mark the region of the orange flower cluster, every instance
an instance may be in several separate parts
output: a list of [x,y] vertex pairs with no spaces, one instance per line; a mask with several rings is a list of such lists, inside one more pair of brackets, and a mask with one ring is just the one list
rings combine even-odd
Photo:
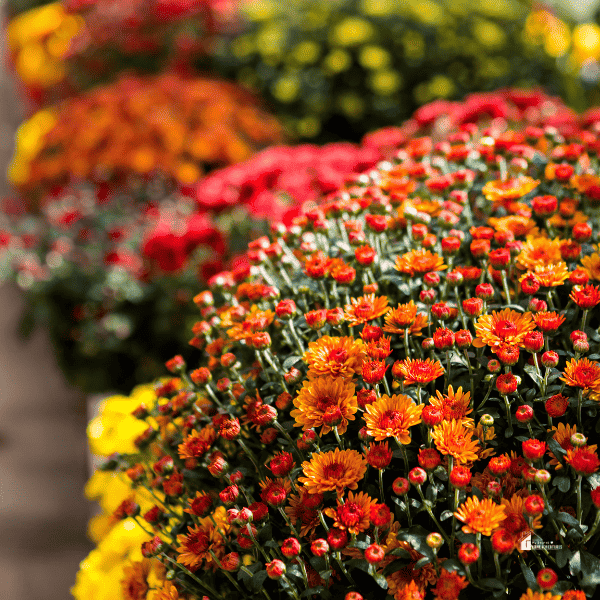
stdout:
[[[282,142],[282,130],[275,118],[267,114],[252,95],[234,84],[205,78],[188,78],[173,74],[145,78],[125,76],[114,84],[97,88],[36,115],[21,128],[29,137],[19,136],[10,170],[10,179],[23,190],[31,191],[77,180],[122,180],[130,176],[144,177],[157,172],[184,186],[194,185],[207,169],[242,161],[264,146]],[[44,116],[44,127],[37,124]]]
[[[180,356],[166,363],[174,377],[159,385],[157,408],[136,411],[149,427],[137,440],[138,454],[113,457],[115,466],[132,474],[132,485],[149,487],[166,517],[150,524],[162,541],[159,561],[201,571],[201,584],[235,593],[259,579],[270,597],[317,594],[349,599],[367,596],[377,584],[397,600],[408,598],[458,600],[480,588],[519,599],[524,591],[512,587],[518,573],[527,572],[527,599],[576,585],[572,575],[599,565],[589,550],[600,535],[600,459],[592,437],[599,431],[600,328],[600,289],[595,278],[599,230],[593,216],[600,206],[600,189],[577,178],[598,171],[599,127],[559,132],[529,127],[513,131],[495,123],[482,129],[471,123],[436,146],[429,139],[411,140],[398,149],[393,159],[353,180],[287,226],[273,224],[273,236],[254,239],[247,254],[249,264],[215,276],[195,300],[201,315],[190,343],[203,355],[190,371]],[[545,541],[564,548],[561,560],[541,570],[536,547]],[[177,589],[201,589],[185,570],[174,568]],[[119,511],[120,516],[136,513],[129,503]]]

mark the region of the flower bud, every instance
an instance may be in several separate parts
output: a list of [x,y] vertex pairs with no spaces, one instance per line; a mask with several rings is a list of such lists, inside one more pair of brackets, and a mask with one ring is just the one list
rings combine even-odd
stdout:
[[535,353],[539,352],[543,348],[544,344],[544,337],[542,332],[536,331],[531,331],[524,336],[523,340],[523,344],[525,348],[528,352]]
[[544,469],[541,469],[536,471],[535,478],[535,482],[539,484],[547,484],[549,483],[551,479],[551,475],[548,471]]
[[545,506],[543,498],[538,494],[528,496],[525,500],[524,507],[525,512],[530,516],[534,517],[543,513]]
[[488,283],[483,283],[477,285],[475,289],[476,297],[480,299],[485,301],[490,300],[494,297],[494,289],[492,285]]
[[288,319],[292,317],[296,312],[296,306],[295,302],[291,299],[283,299],[277,304],[275,311],[278,317],[282,319]]
[[338,326],[345,322],[344,310],[340,307],[337,307],[327,310],[326,316],[326,320],[329,325],[334,326]]
[[328,533],[327,538],[327,542],[333,550],[339,550],[343,548],[347,545],[348,541],[348,535],[346,531],[341,529],[336,528],[332,528]]
[[460,547],[458,553],[458,557],[459,561],[465,565],[469,565],[475,563],[479,559],[480,553],[476,545],[471,543],[463,543]]
[[555,586],[558,581],[558,575],[553,569],[549,568],[542,568],[538,573],[536,577],[536,581],[542,590],[551,590]]
[[288,558],[292,558],[297,556],[300,554],[301,548],[300,542],[295,537],[292,537],[285,539],[281,546],[281,551],[284,556]]
[[435,304],[436,295],[436,291],[433,289],[426,289],[420,291],[419,297],[420,301],[429,306]]
[[433,271],[426,273],[423,277],[423,283],[427,286],[431,288],[436,287],[439,285],[441,279],[438,273]]
[[415,467],[409,472],[408,477],[410,483],[416,486],[421,485],[427,480],[427,473],[423,468],[419,467]]
[[528,423],[533,419],[534,415],[534,409],[529,405],[525,404],[520,406],[519,406],[516,412],[516,418],[518,422],[524,423]]
[[240,555],[236,552],[230,552],[223,557],[220,562],[223,569],[228,572],[236,572],[240,568],[241,562]]
[[426,541],[427,545],[431,548],[437,550],[442,546],[444,541],[442,535],[436,532],[432,532],[427,536]]
[[575,447],[582,447],[586,445],[587,443],[587,438],[581,433],[575,433],[571,436],[570,440],[571,444]]
[[305,320],[308,326],[309,327],[314,330],[318,330],[322,328],[325,324],[327,320],[327,311],[324,309],[320,309],[318,310],[311,311],[304,314]]
[[278,559],[274,559],[274,560],[266,564],[266,571],[269,578],[276,580],[280,579],[284,576],[286,572],[286,567],[284,562]]
[[285,382],[289,385],[294,385],[301,380],[303,376],[301,371],[295,367],[291,367],[289,371],[284,374],[284,378]]
[[405,495],[409,491],[410,487],[409,481],[406,478],[400,477],[395,479],[392,485],[393,492],[397,495]]
[[552,368],[556,367],[559,361],[559,355],[554,351],[547,351],[542,354],[541,361],[543,366],[547,368]]
[[464,466],[460,465],[455,465],[449,475],[449,480],[452,486],[459,489],[463,489],[470,483],[472,475],[470,469]]
[[492,415],[486,413],[486,414],[482,415],[480,419],[480,423],[485,427],[489,427],[493,426],[494,422],[494,419]]
[[365,558],[369,564],[377,564],[384,560],[385,556],[385,551],[381,545],[377,544],[372,544],[366,548],[365,553]]
[[456,332],[455,337],[456,346],[462,350],[466,349],[472,345],[473,339],[471,332],[468,330],[464,329]]
[[496,380],[496,388],[502,395],[506,395],[514,393],[516,391],[518,386],[516,377],[511,373],[504,373],[506,374],[499,375]]

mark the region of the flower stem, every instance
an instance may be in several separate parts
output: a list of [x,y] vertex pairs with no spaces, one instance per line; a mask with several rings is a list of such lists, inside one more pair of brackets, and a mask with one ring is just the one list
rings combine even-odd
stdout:
[[586,534],[582,541],[583,543],[587,543],[596,532],[599,524],[600,524],[600,509],[597,509],[596,514],[595,520],[593,525],[589,532]]
[[380,487],[381,502],[385,504],[385,497],[383,485],[383,470],[385,469],[378,469],[379,489]]
[[578,473],[577,482],[577,519],[580,525],[582,524],[582,475]]
[[199,579],[196,575],[186,568],[183,564],[179,563],[167,555],[162,552],[162,556],[178,568],[183,571],[197,583],[203,588],[207,590],[217,598],[222,598],[224,597],[215,590],[207,583]]
[[220,561],[211,548],[209,551],[214,561],[230,581],[240,594],[243,594],[244,597],[248,597],[247,596],[240,587],[237,582],[236,582],[228,571],[224,569]]

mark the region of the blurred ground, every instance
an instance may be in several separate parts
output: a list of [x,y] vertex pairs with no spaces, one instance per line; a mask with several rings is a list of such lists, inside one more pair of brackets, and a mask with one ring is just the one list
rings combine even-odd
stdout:
[[[0,289],[0,600],[67,600],[79,563],[92,548],[85,536],[86,522],[92,507],[83,497],[83,488],[87,474],[85,431],[85,408],[81,394],[67,386],[55,363],[50,343],[44,331],[37,331],[31,339],[25,342],[17,338],[15,330],[22,307],[21,294],[17,289],[5,286]],[[4,176],[11,152],[14,133],[23,116],[23,108],[15,93],[12,80],[5,70],[5,47],[2,38],[0,55],[0,194],[5,195],[9,191]]]

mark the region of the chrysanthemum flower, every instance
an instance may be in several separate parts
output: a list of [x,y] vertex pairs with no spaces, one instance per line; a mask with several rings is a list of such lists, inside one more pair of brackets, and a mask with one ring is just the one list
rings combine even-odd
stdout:
[[447,268],[442,257],[437,254],[424,249],[421,249],[408,252],[396,258],[395,265],[396,270],[402,273],[413,277],[417,274],[419,276],[432,271],[440,271]]
[[507,180],[497,180],[486,183],[483,188],[482,192],[486,199],[495,203],[504,203],[510,200],[514,200],[524,196],[536,188],[540,184],[540,180],[535,180],[527,176],[523,176],[516,178],[511,178]]
[[465,523],[462,529],[464,533],[480,533],[489,537],[494,530],[500,527],[505,517],[505,507],[496,503],[489,498],[481,500],[472,496],[467,499],[458,509],[454,514],[457,519]]
[[535,323],[540,330],[546,333],[556,331],[565,320],[565,317],[555,312],[543,311],[534,314],[533,317]]
[[[501,526],[515,536],[517,540],[521,539],[528,533],[534,530],[542,527],[540,514],[536,516],[529,521],[526,519],[525,504],[525,498],[520,494],[513,494],[510,499],[502,498],[501,503],[505,510],[505,518]],[[521,551],[518,545],[517,550]]]
[[445,420],[458,420],[464,423],[469,421],[472,422],[471,418],[467,417],[473,410],[470,408],[471,396],[470,392],[464,392],[460,386],[455,392],[452,385],[449,385],[447,394],[443,394],[438,390],[435,397],[430,397],[429,401],[431,406],[439,409],[442,413]]
[[421,422],[421,415],[424,405],[418,405],[409,397],[403,394],[388,396],[384,394],[374,402],[366,406],[363,417],[365,421],[368,435],[373,436],[376,441],[381,441],[389,437],[394,437],[404,444],[410,443],[410,437],[409,428]]
[[323,453],[314,453],[310,461],[306,461],[302,463],[303,472],[305,476],[297,478],[308,490],[312,494],[335,490],[340,496],[345,488],[354,490],[358,487],[358,483],[363,477],[367,467],[367,463],[363,455],[354,450],[336,450]]
[[523,338],[536,327],[530,312],[520,313],[506,307],[505,309],[499,312],[493,311],[491,315],[482,315],[474,326],[478,337],[473,342],[473,346],[479,348],[489,345],[493,352],[501,345],[515,345],[523,348]]
[[201,431],[193,430],[183,441],[178,447],[178,453],[181,459],[198,458],[204,455],[210,448],[217,438],[216,430],[211,426],[206,426]]
[[148,589],[149,591],[148,578],[151,568],[151,561],[145,558],[141,561],[132,562],[124,567],[123,572],[123,578],[121,581],[121,586],[124,600],[146,600]]
[[422,336],[422,330],[428,323],[428,318],[426,314],[417,312],[417,307],[412,300],[406,304],[400,304],[395,308],[389,311],[385,317],[385,325],[383,329],[385,332],[403,335],[406,328],[408,327],[410,335]]
[[323,513],[334,520],[334,527],[347,531],[352,534],[358,534],[367,529],[370,524],[370,516],[371,506],[376,503],[371,497],[362,492],[355,495],[353,492],[349,492],[347,498],[343,503],[338,497],[336,509],[330,508],[326,508]]
[[255,333],[264,332],[273,321],[275,317],[275,313],[269,309],[264,311],[260,310],[256,305],[253,305],[250,311],[241,323],[235,323],[231,328],[227,330],[227,334],[231,340],[239,341],[240,340],[249,340]]
[[600,303],[600,288],[592,285],[585,285],[587,286],[576,287],[571,291],[570,297],[580,308],[587,310],[594,307]]
[[440,574],[433,592],[437,600],[457,600],[461,591],[469,585],[465,577],[460,575],[455,571],[450,572],[443,568],[442,567]]
[[565,460],[579,475],[589,476],[598,471],[600,465],[600,460],[595,450],[593,450],[589,447],[578,447],[568,451]]
[[154,596],[154,600],[180,600],[180,596],[176,587],[172,582],[167,580],[163,582],[160,588],[156,591],[156,595]]
[[[177,540],[180,545],[177,549],[177,562],[187,567],[191,570],[195,570],[203,564],[216,568],[214,561],[210,553],[211,549],[218,558],[225,554],[223,533],[228,532],[230,527],[227,521],[225,508],[221,506],[216,509],[212,520],[210,516],[199,519],[198,524],[188,527],[188,534],[177,535]],[[213,522],[213,518],[217,525]]]
[[558,239],[549,239],[545,237],[528,238],[516,259],[516,264],[521,270],[534,271],[536,266],[547,266],[558,262],[562,260],[560,249],[560,243]]
[[403,377],[405,386],[416,384],[421,385],[426,384],[438,378],[444,373],[444,369],[438,360],[426,359],[405,359],[395,363],[392,368],[392,374],[397,378]]
[[520,215],[507,215],[509,216],[499,218],[491,217],[488,219],[488,223],[494,227],[499,232],[510,232],[517,238],[529,235],[535,235],[539,233],[534,220],[526,216]]
[[291,490],[291,484],[288,478],[277,478],[274,480],[268,477],[263,480],[258,482],[261,490],[260,495],[262,501],[270,506],[280,506],[284,504]]
[[290,495],[288,499],[288,503],[285,507],[284,510],[290,520],[299,532],[301,537],[307,536],[314,531],[319,524],[319,517],[316,509],[322,502],[322,494],[310,494],[306,488],[302,488],[299,493]]
[[567,265],[562,261],[558,261],[558,262],[546,265],[536,265],[533,271],[537,280],[542,287],[556,287],[561,285],[569,278],[569,271]]
[[593,253],[592,255],[584,256],[581,260],[582,267],[588,274],[590,278],[600,282],[600,253]]
[[447,422],[443,422],[433,427],[432,437],[435,443],[436,447],[442,454],[451,456],[461,464],[477,460],[479,447],[478,440],[472,438],[472,431],[468,429],[459,421],[451,421]]
[[351,303],[345,306],[345,317],[347,324],[351,327],[373,320],[383,315],[389,311],[388,300],[387,296],[377,296],[374,294],[369,294],[356,298],[351,298]]
[[561,596],[562,595],[556,594],[551,593],[553,592],[533,591],[532,589],[528,588],[526,592],[522,594],[519,600],[561,600]]
[[595,393],[600,393],[600,364],[592,361],[586,358],[582,358],[577,360],[573,358],[566,364],[564,372],[564,377],[560,380],[572,387],[582,388],[584,396],[591,391]]
[[338,433],[342,434],[346,431],[349,420],[354,420],[358,407],[354,384],[340,377],[310,377],[304,383],[298,395],[293,402],[296,409],[292,410],[290,414],[296,421],[294,426],[300,427],[304,430],[321,427],[321,436],[329,433],[332,428],[324,420],[327,410],[336,407],[340,409],[341,422],[338,426]]
[[308,344],[308,350],[303,354],[303,359],[309,366],[309,375],[320,376],[329,376],[349,378],[359,371],[366,356],[363,340],[350,337],[340,337],[324,336]]

